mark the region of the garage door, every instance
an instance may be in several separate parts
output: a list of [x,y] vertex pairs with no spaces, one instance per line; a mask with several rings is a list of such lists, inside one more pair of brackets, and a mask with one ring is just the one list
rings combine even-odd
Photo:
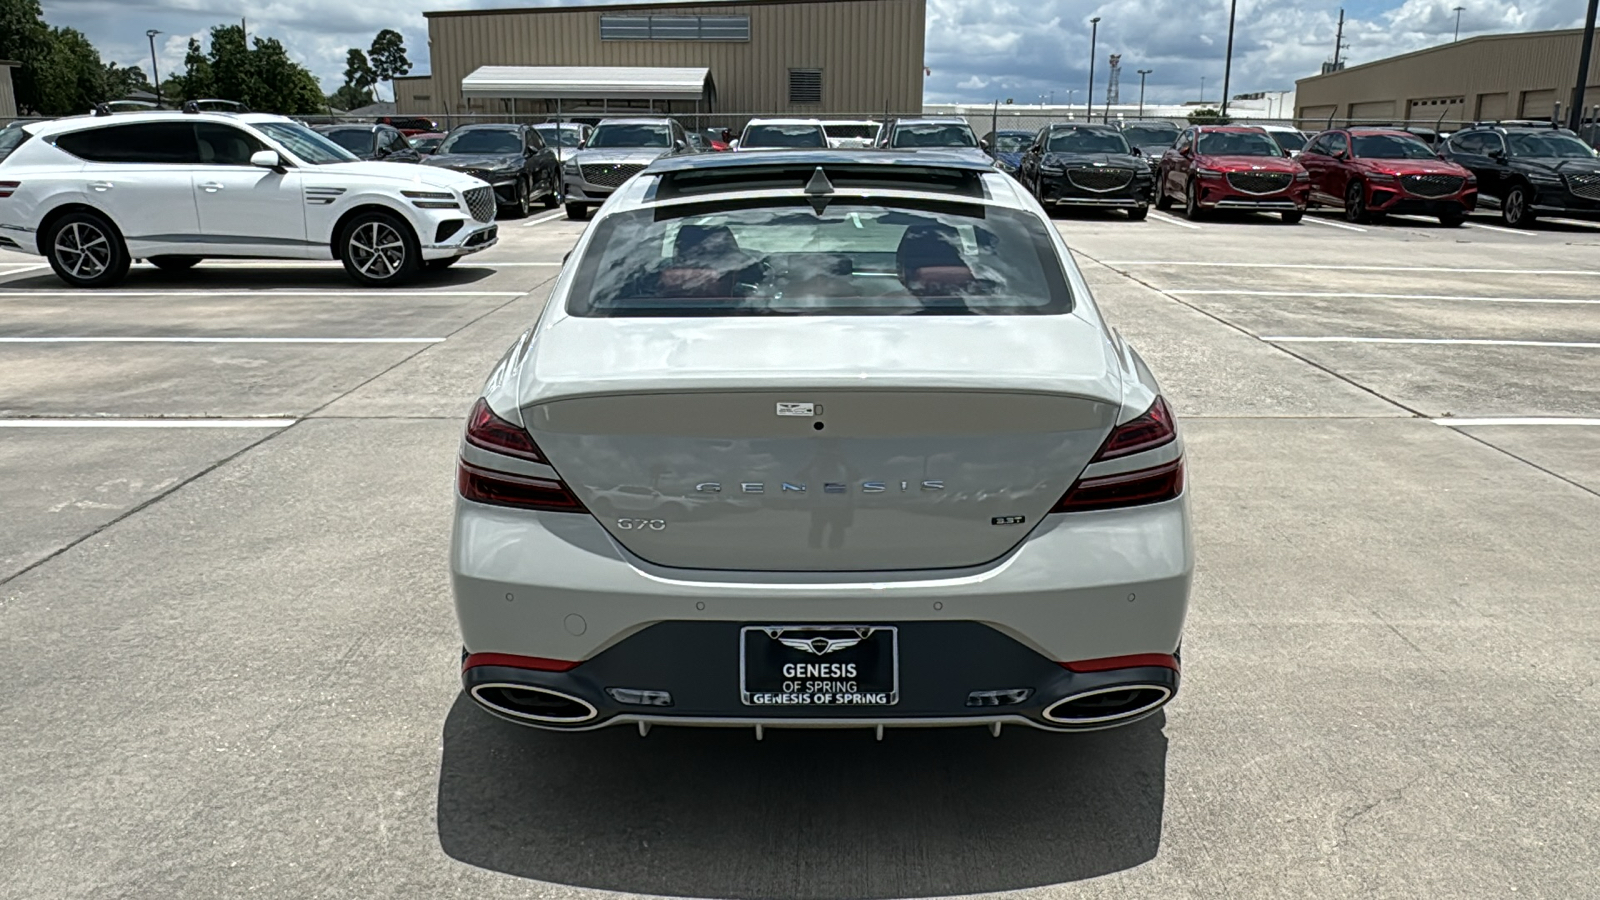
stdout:
[[[1297,122],[1299,128],[1320,131],[1326,128],[1330,117],[1334,115],[1337,109],[1335,105],[1300,107]],[[1596,97],[1600,100],[1600,92],[1596,92]]]
[[1357,122],[1379,122],[1386,123],[1392,121],[1395,117],[1395,101],[1376,101],[1351,104],[1350,113],[1351,120]]
[[1548,118],[1553,114],[1556,95],[1555,89],[1549,90],[1526,91],[1522,93],[1520,115],[1526,118]]
[[1476,119],[1480,121],[1495,121],[1506,118],[1506,94],[1501,92],[1496,94],[1483,94],[1478,97],[1478,105]]

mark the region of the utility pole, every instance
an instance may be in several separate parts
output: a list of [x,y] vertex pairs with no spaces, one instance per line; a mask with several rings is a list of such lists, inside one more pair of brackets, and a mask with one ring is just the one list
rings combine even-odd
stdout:
[[1336,42],[1335,53],[1333,61],[1333,70],[1338,71],[1343,47],[1342,36],[1344,21],[1344,11],[1341,7],[1339,14],[1339,19],[1336,34]]
[[1225,71],[1223,91],[1220,110],[1220,116],[1226,118],[1229,97],[1231,74],[1231,59],[1234,41],[1237,0],[1231,0],[1229,25],[1225,64]]
[[148,29],[146,35],[149,40],[152,58],[152,72],[157,108],[161,107],[162,100],[157,57],[154,42],[154,37],[163,33],[155,29]]
[[1148,74],[1152,73],[1153,69],[1142,69],[1137,71],[1140,77],[1139,117],[1142,118],[1144,114],[1144,105],[1146,78]]
[[1459,40],[1459,35],[1461,15],[1465,8],[1466,7],[1458,6],[1453,9],[1456,15],[1455,30],[1453,41],[1454,42]]
[[1086,95],[1086,112],[1085,121],[1092,121],[1092,108],[1094,80],[1094,73],[1098,23],[1101,19],[1097,16],[1090,19],[1092,28],[1090,62],[1088,89]]
[[1583,108],[1585,100],[1585,91],[1588,79],[1593,45],[1595,38],[1597,8],[1600,8],[1600,0],[1590,0],[1588,5],[1579,65],[1570,113],[1570,126],[1574,132],[1580,131],[1583,123]]

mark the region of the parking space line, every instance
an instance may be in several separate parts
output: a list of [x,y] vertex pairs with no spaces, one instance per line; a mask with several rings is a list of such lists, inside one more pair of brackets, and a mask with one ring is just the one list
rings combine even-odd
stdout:
[[1600,276],[1600,270],[1486,268],[1427,266],[1406,266],[1284,263],[1144,260],[1107,260],[1100,263],[1106,266],[1139,266],[1273,269],[1304,270],[1439,273],[1536,275]]
[[1600,342],[1566,341],[1544,341],[1501,339],[1433,338],[1405,338],[1349,336],[1258,336],[1261,341],[1277,343],[1367,343],[1380,344],[1511,346],[1593,349],[1600,349]]
[[0,336],[0,343],[11,344],[40,343],[198,343],[267,344],[431,344],[444,342],[446,337],[348,338],[294,337],[133,336]]
[[298,420],[290,418],[230,419],[203,419],[165,418],[139,419],[100,419],[86,418],[73,418],[0,419],[0,428],[146,428],[150,429],[237,428],[259,429],[282,428],[295,424]]
[[1150,212],[1148,218],[1155,221],[1186,228],[1193,230],[1200,230],[1202,226],[1158,213]]
[[534,219],[522,223],[522,227],[529,227],[551,221],[565,216],[565,212],[556,212]]
[[1328,298],[1448,301],[1469,301],[1506,303],[1585,305],[1600,304],[1600,299],[1492,297],[1459,295],[1441,295],[1374,293],[1276,291],[1217,289],[1166,289],[1165,294],[1188,296],[1249,296],[1295,298]]
[[1600,229],[1600,222],[1589,221],[1566,218],[1549,218],[1544,221],[1571,226],[1577,226],[1589,229]]
[[1301,221],[1363,233],[1367,233],[1368,229],[1363,228],[1345,223],[1327,220],[1314,216],[1305,216]]
[[148,290],[45,290],[39,291],[0,287],[0,296],[49,297],[53,298],[124,297],[256,297],[277,296],[284,297],[307,296],[334,298],[365,297],[407,297],[426,296],[449,297],[493,297],[512,298],[524,296],[525,291],[501,291],[373,290],[266,289],[221,291],[191,290],[152,291]]
[[1434,424],[1450,427],[1490,426],[1585,426],[1600,427],[1600,418],[1564,417],[1492,417],[1488,418],[1436,418],[1431,420]]
[[1479,229],[1527,237],[1537,237],[1540,233],[1484,224],[1469,222],[1461,226],[1467,228]]

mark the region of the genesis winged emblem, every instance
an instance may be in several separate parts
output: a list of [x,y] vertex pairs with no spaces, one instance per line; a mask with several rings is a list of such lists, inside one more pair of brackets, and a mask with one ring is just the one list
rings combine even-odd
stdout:
[[781,629],[769,629],[769,635],[786,647],[820,656],[857,646],[871,633],[872,629],[859,629],[853,629],[853,635],[846,637],[831,637],[812,635],[802,637],[798,636],[785,636]]

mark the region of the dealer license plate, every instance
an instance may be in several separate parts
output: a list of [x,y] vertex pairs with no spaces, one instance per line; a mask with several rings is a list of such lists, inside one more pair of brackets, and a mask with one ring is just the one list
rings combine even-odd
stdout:
[[745,626],[741,632],[741,693],[743,704],[754,706],[854,707],[895,705],[898,701],[898,632],[894,626],[764,626]]

